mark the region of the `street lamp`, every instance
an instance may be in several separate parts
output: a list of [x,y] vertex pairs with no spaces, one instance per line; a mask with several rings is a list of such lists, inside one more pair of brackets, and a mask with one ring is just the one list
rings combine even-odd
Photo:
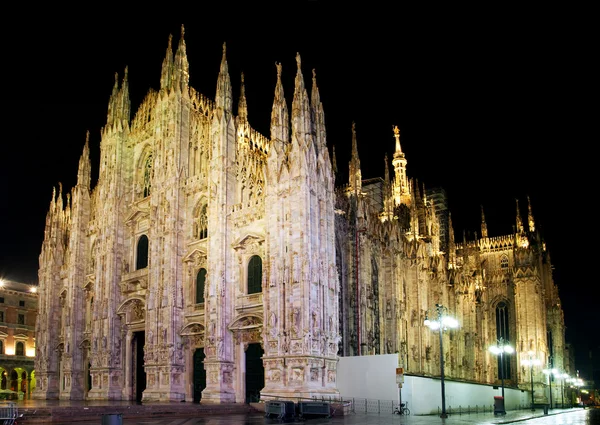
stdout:
[[584,407],[583,402],[581,394],[581,386],[583,386],[583,381],[579,376],[579,371],[577,371],[578,375],[578,377],[577,378],[573,378],[573,384],[576,388],[577,392],[577,403],[582,405]]
[[555,368],[552,369],[544,369],[543,372],[548,375],[549,383],[549,393],[550,409],[552,409],[552,375],[557,375],[559,371]]
[[439,330],[440,348],[441,391],[442,403],[442,409],[440,417],[443,418],[447,418],[447,415],[445,405],[445,395],[444,372],[443,338],[442,332],[448,328],[454,328],[458,327],[458,321],[452,317],[447,315],[448,309],[440,304],[435,304],[437,316],[435,320],[429,320],[427,313],[425,317],[424,324],[432,330]]
[[559,376],[562,378],[561,383],[561,397],[562,399],[561,404],[563,410],[564,408],[564,381],[571,377],[566,373],[563,373]]
[[500,337],[497,342],[497,344],[489,347],[489,351],[495,355],[499,355],[500,361],[500,372],[502,387],[502,410],[498,412],[501,414],[506,414],[504,406],[504,377],[505,373],[503,360],[504,354],[510,354],[514,352],[514,349],[509,345],[508,341],[505,341],[503,337]]
[[536,366],[541,364],[541,361],[539,359],[532,357],[534,356],[534,352],[529,350],[528,354],[529,358],[525,360],[522,360],[522,364],[530,366],[531,393],[531,410],[535,412],[534,403],[534,387],[533,370],[533,366],[536,365]]

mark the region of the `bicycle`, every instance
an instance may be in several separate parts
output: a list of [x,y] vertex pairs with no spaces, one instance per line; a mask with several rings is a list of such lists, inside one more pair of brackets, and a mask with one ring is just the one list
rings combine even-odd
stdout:
[[407,402],[403,403],[401,403],[400,406],[396,406],[396,407],[393,413],[395,414],[404,415],[410,415],[410,410],[407,406]]

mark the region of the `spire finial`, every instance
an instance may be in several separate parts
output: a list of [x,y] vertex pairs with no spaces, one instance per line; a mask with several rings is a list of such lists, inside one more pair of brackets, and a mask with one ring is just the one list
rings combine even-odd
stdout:
[[277,77],[280,78],[281,76],[282,71],[282,67],[281,63],[277,62],[275,62],[277,74]]
[[397,125],[394,125],[393,128],[394,135],[396,142],[396,153],[402,153],[400,143],[400,131]]
[[530,200],[529,195],[527,195],[528,209],[528,227],[530,232],[535,232],[535,223],[532,211],[531,201]]
[[223,45],[223,56],[226,56],[226,42],[224,42]]
[[184,26],[182,23],[181,28],[181,38],[185,37],[184,36],[185,30],[184,31]]
[[301,68],[301,58],[299,52],[297,52],[296,58],[297,66],[300,71]]
[[488,237],[488,233],[487,226],[485,218],[483,206],[481,205],[480,204],[481,210],[481,234],[482,238],[486,238]]

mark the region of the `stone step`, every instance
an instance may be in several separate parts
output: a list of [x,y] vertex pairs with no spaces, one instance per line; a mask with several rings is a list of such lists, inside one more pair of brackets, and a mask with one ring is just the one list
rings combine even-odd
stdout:
[[101,419],[103,415],[121,414],[123,418],[132,417],[146,417],[169,416],[175,417],[192,416],[201,416],[213,414],[244,414],[260,411],[247,404],[230,403],[226,404],[169,403],[130,404],[111,404],[107,401],[106,405],[98,405],[88,406],[81,404],[54,406],[28,406],[19,408],[19,415],[23,415],[19,423],[67,422],[71,420]]

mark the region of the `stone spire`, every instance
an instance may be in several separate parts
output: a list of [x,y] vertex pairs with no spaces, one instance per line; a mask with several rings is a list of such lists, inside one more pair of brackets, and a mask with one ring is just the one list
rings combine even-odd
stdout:
[[232,112],[232,91],[226,56],[226,45],[224,42],[223,47],[223,52],[218,79],[216,93],[216,97],[215,101],[217,109],[221,109],[227,112]]
[[297,71],[295,79],[295,87],[292,105],[292,130],[293,134],[292,143],[294,143],[294,139],[302,148],[307,148],[309,140],[306,136],[312,133],[310,101],[305,87],[303,75],[301,69],[301,60],[300,55],[298,52],[296,56],[297,67]]
[[337,166],[337,162],[335,150],[335,145],[333,145],[332,148],[332,167],[334,175],[337,176],[338,170]]
[[524,228],[520,212],[518,199],[516,199],[516,224],[517,232],[520,233],[524,233]]
[[165,57],[163,61],[161,73],[160,86],[161,90],[165,90],[171,87],[171,83],[173,76],[173,61],[172,40],[172,36],[170,33],[168,41],[168,44]]
[[352,124],[352,147],[351,160],[349,166],[349,192],[357,194],[361,193],[362,187],[362,177],[360,164],[360,160],[358,154],[356,132],[355,125],[355,121]]
[[527,196],[528,206],[528,228],[530,232],[535,232],[535,224],[533,215],[532,210],[531,204],[529,196]]
[[238,119],[241,121],[247,121],[248,117],[247,105],[245,93],[244,76],[243,71],[241,74],[241,81],[240,96],[238,104]]
[[91,167],[89,151],[89,130],[86,135],[86,141],[84,147],[83,152],[80,158],[79,163],[77,181],[77,185],[82,187],[89,188],[91,179]]
[[488,232],[487,225],[485,219],[484,213],[483,206],[481,206],[481,234],[482,238],[488,238]]
[[400,142],[400,131],[398,126],[393,126],[393,130],[395,139],[395,151],[393,157],[392,164],[394,168],[394,176],[393,187],[394,201],[396,205],[405,204],[409,204],[411,200],[410,188],[408,183],[408,179],[406,171],[407,161],[404,154],[401,149]]
[[272,148],[277,152],[284,152],[284,146],[289,143],[289,117],[287,105],[285,98],[281,79],[282,67],[281,63],[275,63],[277,72],[277,79],[271,117],[271,132]]
[[173,80],[173,86],[175,88],[183,93],[187,93],[189,82],[189,65],[186,52],[186,46],[184,38],[184,27],[182,24],[181,29],[181,33],[177,50],[174,61]]
[[316,139],[315,140],[316,150],[318,154],[322,155],[326,154],[328,159],[328,153],[326,145],[325,118],[322,104],[316,78],[316,72],[313,68],[312,74],[311,106]]
[[384,178],[383,189],[384,205],[383,218],[387,220],[391,220],[393,218],[394,204],[390,178],[389,167],[389,162],[387,153],[386,152],[384,162]]
[[130,112],[130,103],[128,85],[128,69],[126,66],[124,73],[123,81],[120,89],[119,86],[118,73],[115,73],[115,81],[109,101],[107,120],[107,127],[111,127],[116,124],[122,122],[129,122]]
[[130,118],[130,114],[131,104],[129,95],[128,72],[128,67],[125,67],[123,79],[121,89],[119,93],[119,101],[118,105],[119,109],[118,117],[121,121],[125,123],[129,123]]
[[118,73],[115,73],[114,79],[115,77],[113,88],[109,100],[107,118],[107,127],[111,127],[114,122],[114,118],[116,113],[116,106],[119,89],[118,80]]

